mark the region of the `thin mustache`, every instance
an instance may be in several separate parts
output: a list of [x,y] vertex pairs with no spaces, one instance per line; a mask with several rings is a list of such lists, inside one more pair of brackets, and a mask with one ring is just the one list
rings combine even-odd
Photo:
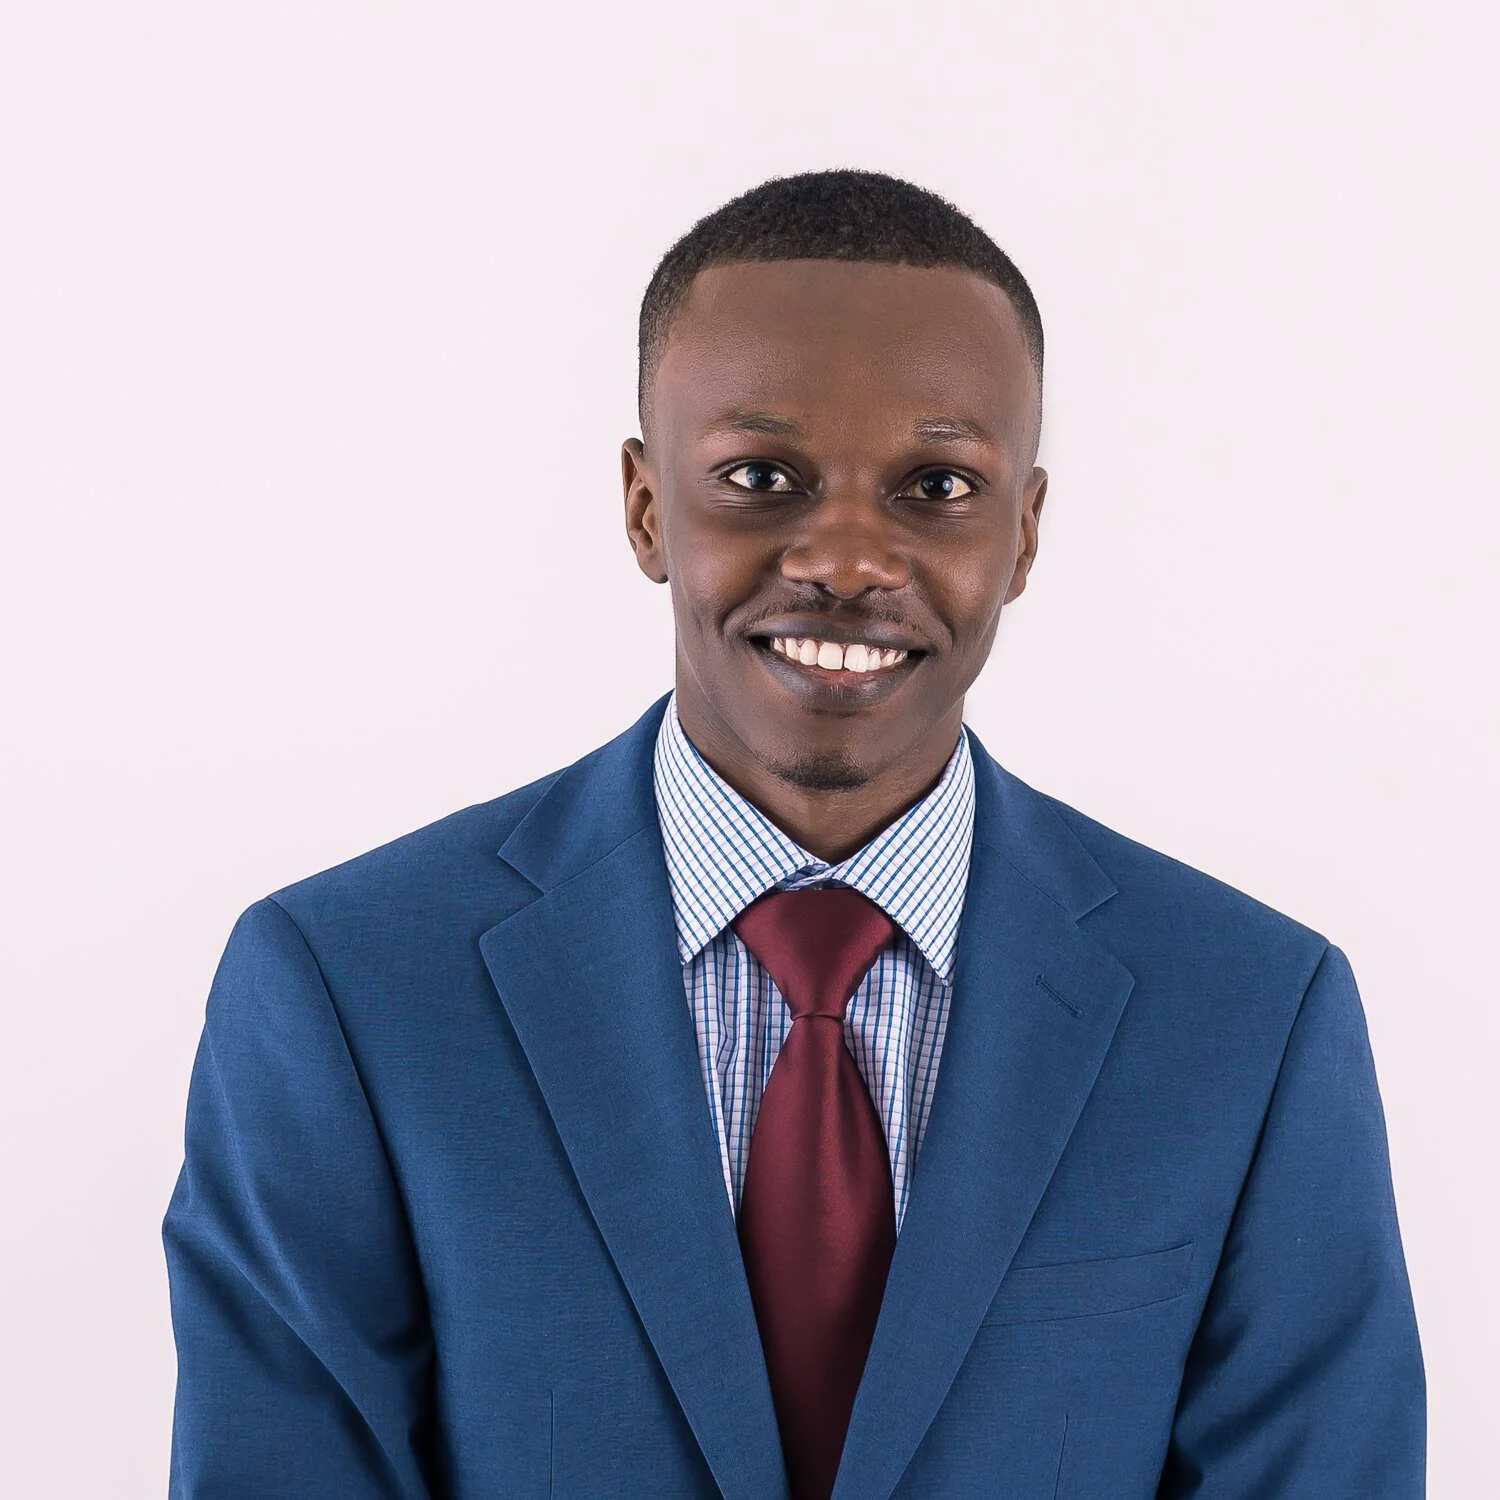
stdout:
[[743,633],[750,633],[761,623],[786,615],[798,615],[815,616],[851,628],[857,628],[864,625],[890,625],[912,634],[922,633],[915,623],[898,614],[830,609],[823,605],[787,601],[762,611],[756,618],[737,628]]

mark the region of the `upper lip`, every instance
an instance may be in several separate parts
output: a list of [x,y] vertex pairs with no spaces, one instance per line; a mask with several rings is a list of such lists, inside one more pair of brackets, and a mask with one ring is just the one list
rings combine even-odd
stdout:
[[927,649],[922,642],[895,629],[875,623],[842,623],[826,618],[786,616],[765,622],[746,633],[748,638],[784,638],[821,640],[841,645],[864,644],[880,649],[894,649],[909,652],[920,652]]

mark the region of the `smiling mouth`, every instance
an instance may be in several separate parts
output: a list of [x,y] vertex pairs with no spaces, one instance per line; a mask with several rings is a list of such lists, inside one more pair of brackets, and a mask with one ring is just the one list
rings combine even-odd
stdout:
[[861,643],[840,643],[813,638],[773,637],[762,643],[777,654],[804,666],[815,666],[829,672],[871,673],[887,670],[906,660],[911,653],[905,650],[878,647]]
[[817,683],[862,695],[879,691],[905,676],[927,653],[921,650],[877,647],[873,644],[834,642],[816,638],[749,636],[750,643],[780,675],[790,672],[808,684]]

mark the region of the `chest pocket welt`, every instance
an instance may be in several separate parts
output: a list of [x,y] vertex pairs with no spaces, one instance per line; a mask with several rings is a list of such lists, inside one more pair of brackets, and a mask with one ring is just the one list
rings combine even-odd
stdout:
[[994,1301],[982,1320],[982,1326],[1059,1320],[1128,1310],[1178,1298],[1187,1289],[1194,1247],[1191,1241],[1161,1250],[1129,1256],[1040,1265],[1013,1265],[1003,1279]]

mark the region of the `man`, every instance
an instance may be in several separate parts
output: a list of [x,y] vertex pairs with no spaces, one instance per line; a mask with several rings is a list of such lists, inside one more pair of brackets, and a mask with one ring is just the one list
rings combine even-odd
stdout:
[[640,568],[673,591],[676,691],[577,764],[274,894],[241,916],[214,981],[188,1103],[185,1163],[164,1224],[179,1361],[171,1493],[187,1497],[728,1497],[732,1500],[1237,1497],[1381,1500],[1423,1493],[1425,1380],[1390,1184],[1384,1123],[1358,993],[1345,955],[1318,933],[1030,788],[994,761],[962,720],[962,703],[1035,559],[1040,515],[1041,320],[1025,280],[987,236],[943,199],[881,174],[840,171],[769,181],[699,222],[657,267],[641,313],[641,438],[623,446],[626,528]]

